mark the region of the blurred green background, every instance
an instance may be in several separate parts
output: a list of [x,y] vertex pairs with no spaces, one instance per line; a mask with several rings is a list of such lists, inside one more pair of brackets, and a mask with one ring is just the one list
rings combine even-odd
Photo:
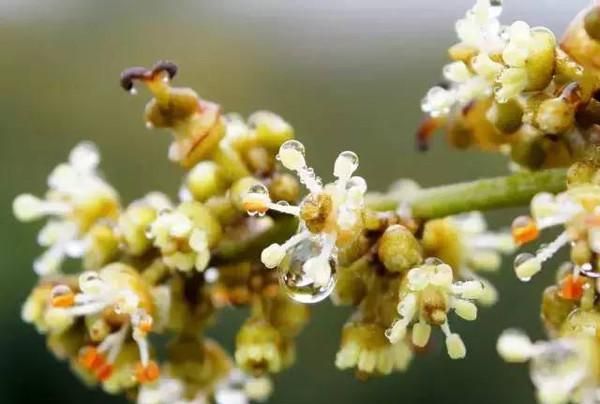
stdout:
[[[424,92],[439,79],[440,68],[446,59],[445,49],[455,41],[453,25],[473,0],[441,0],[165,1],[0,0],[0,245],[0,258],[3,275],[0,284],[0,403],[54,402],[73,403],[118,403],[124,401],[84,387],[71,375],[65,364],[56,362],[44,348],[44,339],[19,319],[20,305],[36,280],[30,264],[39,251],[34,241],[38,225],[19,225],[11,216],[11,201],[19,192],[43,193],[47,174],[81,138],[96,141],[103,154],[103,171],[127,201],[152,189],[176,193],[182,172],[166,160],[166,149],[170,139],[165,133],[146,131],[141,118],[146,96],[130,97],[118,87],[118,73],[129,65],[149,65],[161,58],[177,61],[181,69],[175,83],[193,86],[204,98],[219,102],[227,110],[247,114],[258,109],[274,110],[291,122],[307,148],[309,160],[323,176],[330,172],[336,153],[347,148],[361,155],[360,174],[367,178],[371,189],[381,189],[399,177],[411,177],[428,186],[506,172],[506,162],[498,156],[450,150],[439,135],[430,153],[416,153],[412,136],[420,118],[419,103]],[[522,327],[535,337],[542,337],[538,308],[541,291],[553,276],[550,270],[528,285],[517,282],[509,263],[493,280],[501,291],[501,300],[494,308],[482,310],[477,323],[453,322],[453,329],[462,333],[470,352],[464,361],[450,361],[438,344],[434,351],[416,359],[408,372],[364,383],[333,368],[341,327],[350,312],[324,304],[315,307],[313,319],[299,340],[297,365],[278,377],[272,403],[531,403],[534,399],[526,368],[506,365],[495,354],[496,337],[505,327]],[[546,25],[559,32],[586,0],[507,0],[503,20],[525,19],[532,25]],[[241,315],[233,311],[224,313],[212,334],[230,348]],[[491,222],[498,226],[509,223],[518,210],[491,214]]]

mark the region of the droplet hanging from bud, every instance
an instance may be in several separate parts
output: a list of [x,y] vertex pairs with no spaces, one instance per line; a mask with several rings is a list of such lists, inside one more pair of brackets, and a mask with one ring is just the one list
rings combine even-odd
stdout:
[[262,216],[267,212],[269,203],[271,202],[268,190],[264,184],[259,183],[250,187],[246,193],[243,198],[243,206],[249,215],[253,216],[257,215]]
[[330,295],[335,285],[336,279],[336,265],[335,260],[331,257],[323,257],[321,254],[324,247],[320,237],[309,237],[300,242],[288,250],[284,258],[278,268],[280,282],[291,298],[301,303],[316,303],[322,301]]
[[514,269],[517,276],[520,280],[526,282],[530,280],[532,276],[541,270],[541,263],[533,254],[527,253],[522,253],[517,255],[514,261]]
[[285,167],[296,172],[306,166],[305,157],[305,149],[302,143],[296,140],[289,140],[282,144],[279,150],[277,157]]
[[348,180],[356,170],[358,167],[359,161],[358,157],[355,152],[349,151],[345,151],[340,153],[335,162],[334,167],[334,176],[341,179]]

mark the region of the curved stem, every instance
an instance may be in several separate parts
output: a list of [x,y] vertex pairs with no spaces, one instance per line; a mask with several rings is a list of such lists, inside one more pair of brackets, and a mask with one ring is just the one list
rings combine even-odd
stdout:
[[[415,218],[424,219],[429,219],[478,210],[489,210],[523,205],[528,203],[534,195],[540,192],[546,192],[555,193],[563,191],[566,187],[566,169],[550,169],[532,173],[519,173],[508,176],[491,178],[424,189],[420,191],[408,202],[412,210],[412,214]],[[394,210],[399,204],[399,200],[389,195],[373,195],[368,201],[369,207],[375,210]]]
[[[413,217],[426,220],[461,213],[478,210],[482,211],[523,205],[528,204],[533,196],[540,192],[558,193],[566,189],[566,169],[550,169],[531,173],[520,173],[502,177],[498,177],[423,189],[418,192],[409,202]],[[275,220],[275,224],[265,231],[243,241],[224,241],[213,254],[211,264],[216,265],[225,262],[233,262],[260,257],[261,250],[273,242],[281,242],[292,236],[296,232],[298,223],[296,218],[283,215]],[[367,202],[368,208],[379,211],[394,211],[401,202],[392,195],[376,194],[369,194]]]

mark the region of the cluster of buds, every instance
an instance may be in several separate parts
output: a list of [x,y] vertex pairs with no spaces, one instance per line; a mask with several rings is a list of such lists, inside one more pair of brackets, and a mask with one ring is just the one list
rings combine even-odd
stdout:
[[[496,0],[477,0],[476,4],[455,26],[460,42],[449,49],[449,55],[453,61],[443,68],[445,84],[431,88],[422,102],[422,110],[429,115],[417,133],[420,147],[426,147],[430,136],[437,128],[444,127],[451,143],[462,148],[471,146],[507,153],[517,165],[533,169],[568,165],[580,157],[588,145],[594,143],[597,138],[596,123],[600,122],[596,110],[595,94],[600,85],[591,56],[590,42],[594,42],[588,33],[593,31],[599,23],[587,18],[587,24],[581,23],[584,13],[568,30],[562,42],[558,43],[551,31],[543,27],[531,27],[523,21],[517,21],[508,26],[501,25],[498,18],[501,12],[501,2]],[[596,10],[592,9],[588,14],[595,16]]]

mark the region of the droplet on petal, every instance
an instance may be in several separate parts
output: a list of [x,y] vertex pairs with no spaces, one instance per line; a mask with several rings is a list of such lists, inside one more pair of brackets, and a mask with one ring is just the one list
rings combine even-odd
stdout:
[[268,190],[264,184],[256,184],[249,188],[248,192],[244,195],[243,200],[243,206],[250,216],[258,215],[264,215],[268,209],[268,205],[271,201],[270,199]]
[[288,140],[281,145],[277,157],[285,167],[296,172],[302,168],[306,167],[305,157],[305,150],[303,144],[296,140]]
[[489,11],[491,19],[492,18],[497,18],[501,15],[503,6],[503,0],[490,0],[490,7]]
[[329,258],[324,264],[330,268],[326,268],[317,261],[311,261],[308,265],[304,265],[311,259],[318,260],[323,247],[322,243],[318,237],[310,237],[300,242],[288,250],[282,261],[278,267],[280,281],[282,285],[291,298],[301,303],[316,303],[323,300],[329,296],[333,290],[336,280],[335,272],[336,270],[335,259]]
[[529,216],[518,216],[513,222],[511,228],[514,241],[518,245],[522,245],[534,240],[539,236],[539,229],[537,225],[533,219]]
[[340,153],[335,162],[334,167],[334,176],[338,178],[347,180],[351,177],[354,172],[358,167],[359,161],[358,157],[355,152],[349,151],[345,151]]
[[527,253],[522,253],[517,255],[514,261],[514,269],[517,276],[520,280],[526,282],[530,280],[532,276],[541,270],[541,263],[533,254]]
[[97,272],[93,271],[86,271],[79,276],[79,286],[82,292],[89,294],[98,294],[102,289],[104,283]]

